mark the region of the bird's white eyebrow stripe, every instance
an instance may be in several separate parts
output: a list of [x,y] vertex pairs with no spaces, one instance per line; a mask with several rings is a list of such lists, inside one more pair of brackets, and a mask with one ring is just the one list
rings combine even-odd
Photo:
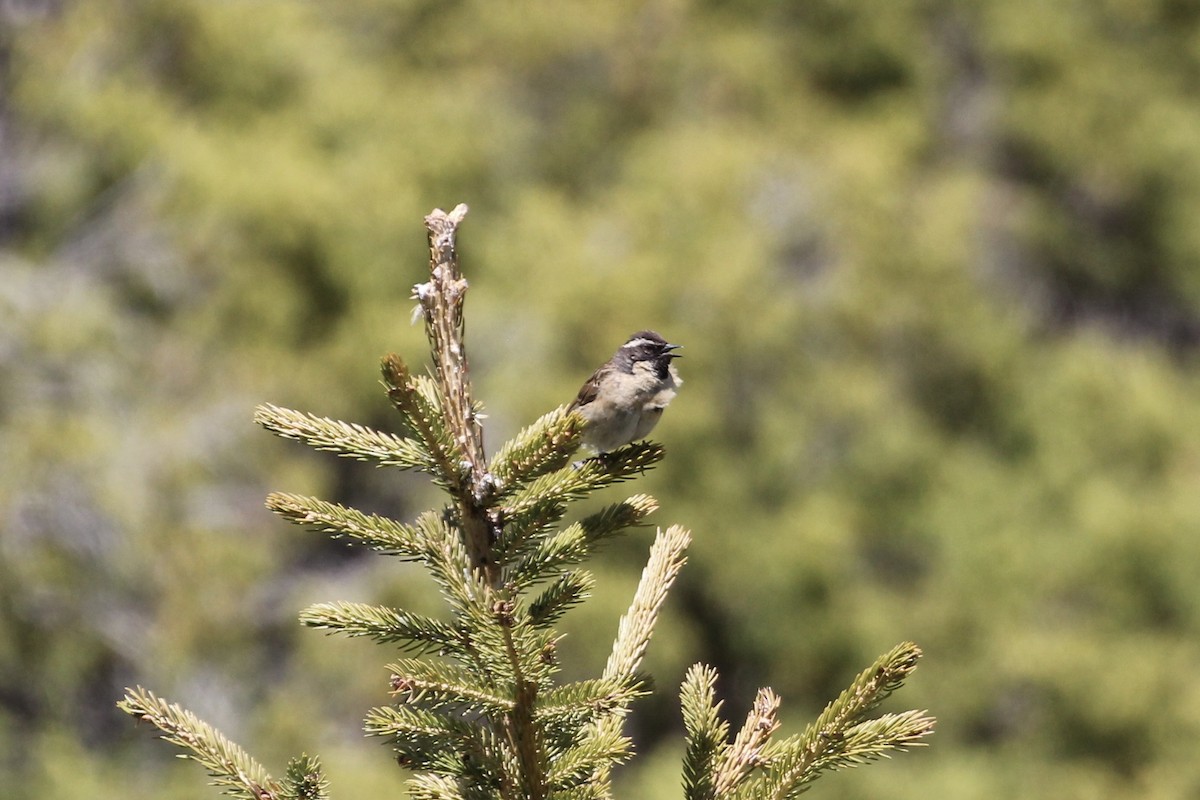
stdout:
[[649,339],[643,338],[639,338],[628,341],[621,348],[630,348],[651,345],[659,345],[659,343]]

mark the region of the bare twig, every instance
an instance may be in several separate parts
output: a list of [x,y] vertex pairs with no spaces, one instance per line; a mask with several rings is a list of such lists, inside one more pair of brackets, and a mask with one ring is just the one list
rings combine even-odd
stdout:
[[434,373],[441,395],[443,410],[465,462],[462,466],[469,475],[466,485],[468,491],[458,498],[466,548],[473,567],[493,587],[499,579],[499,571],[492,560],[490,551],[498,532],[498,521],[490,517],[487,510],[495,485],[488,471],[482,431],[472,397],[468,363],[464,341],[463,303],[468,286],[459,269],[455,232],[469,210],[465,204],[459,204],[449,214],[437,208],[424,219],[429,235],[431,280],[415,287],[414,292],[423,312],[427,335],[433,347]]
[[762,751],[770,737],[780,726],[777,715],[781,700],[770,688],[762,688],[758,693],[744,725],[737,735],[725,759],[718,769],[714,781],[714,796],[719,797],[730,796],[752,771],[763,764]]

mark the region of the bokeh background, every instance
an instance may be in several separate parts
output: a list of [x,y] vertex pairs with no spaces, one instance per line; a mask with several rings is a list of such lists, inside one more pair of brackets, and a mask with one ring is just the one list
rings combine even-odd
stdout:
[[[251,424],[252,407],[266,401],[393,430],[398,426],[378,383],[378,358],[393,350],[418,363],[426,352],[408,295],[427,267],[422,216],[435,206],[471,205],[460,239],[469,280],[468,340],[490,448],[572,393],[631,331],[651,326],[685,347],[683,391],[656,433],[670,455],[638,488],[660,497],[659,523],[691,526],[696,543],[649,656],[658,689],[633,718],[640,756],[619,774],[622,797],[678,797],[678,681],[695,660],[718,665],[728,714],[740,718],[760,684],[782,693],[787,726],[795,731],[874,657],[906,638],[926,649],[921,669],[888,708],[929,708],[941,721],[929,747],[886,763],[822,778],[814,792],[834,798],[1180,798],[1200,795],[1200,12],[1192,0],[1100,0],[1088,3],[873,0],[526,2],[379,0],[0,0],[0,793],[9,798],[214,798],[201,773],[113,708],[125,685],[141,683],[210,719],[275,770],[301,750],[322,755],[339,798],[398,796],[404,778],[383,747],[360,736],[362,712],[385,699],[388,650],[300,629],[295,611],[312,602],[345,598],[437,610],[433,585],[415,571],[284,525],[261,507],[268,490],[306,492],[407,519],[438,500],[420,477],[369,468],[276,439]],[[651,540],[644,532],[604,551],[596,597],[567,618],[564,659],[571,678],[598,672]]]

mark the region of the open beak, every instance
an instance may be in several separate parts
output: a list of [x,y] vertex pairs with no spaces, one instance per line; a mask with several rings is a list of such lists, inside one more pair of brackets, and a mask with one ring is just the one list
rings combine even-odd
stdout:
[[674,344],[666,344],[664,349],[669,357],[674,358],[678,358],[683,357],[684,354],[672,352],[683,347],[682,345]]

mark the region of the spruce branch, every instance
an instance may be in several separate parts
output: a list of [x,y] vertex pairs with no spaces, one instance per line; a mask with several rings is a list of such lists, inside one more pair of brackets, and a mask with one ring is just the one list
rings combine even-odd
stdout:
[[573,786],[568,789],[556,790],[552,796],[553,800],[602,800],[610,795],[608,787],[604,787],[596,784],[589,783],[587,784]]
[[755,785],[748,796],[757,800],[782,800],[801,794],[822,771],[853,766],[922,744],[922,739],[933,732],[935,720],[922,711],[912,711],[864,721],[865,716],[901,685],[916,666],[922,651],[913,643],[902,643],[878,659],[872,666],[860,673],[850,687],[841,693],[803,733],[766,747],[762,756],[770,763],[769,774]]
[[668,590],[686,561],[684,554],[691,541],[690,532],[676,525],[658,533],[631,605],[619,623],[617,636],[603,675],[606,679],[632,680],[639,669]]
[[717,797],[725,797],[741,786],[753,770],[765,764],[763,753],[771,735],[781,726],[776,717],[782,700],[769,688],[762,688],[757,693],[752,708],[731,747],[727,750],[715,776],[715,791]]
[[644,688],[636,682],[620,682],[603,679],[592,679],[557,686],[547,691],[540,697],[536,711],[536,718],[543,724],[553,728],[564,729],[569,727],[577,728],[599,715],[628,706],[635,698],[646,695]]
[[606,765],[617,765],[627,762],[631,753],[630,739],[622,736],[618,727],[593,736],[581,743],[572,741],[568,747],[556,752],[551,760],[547,781],[556,798],[572,792],[587,791],[587,797],[606,796],[606,783],[594,778],[597,772],[607,772]]
[[434,382],[423,376],[414,376],[399,356],[391,353],[381,361],[381,371],[389,399],[401,415],[407,427],[422,444],[428,456],[429,472],[433,475],[436,483],[455,494],[465,492],[468,476],[465,469],[468,465],[460,446],[447,424],[442,408],[442,399]]
[[721,703],[715,701],[716,670],[698,663],[688,671],[681,689],[681,703],[687,736],[687,744],[683,764],[685,795],[686,800],[709,800],[731,797],[753,772],[765,764],[763,753],[770,737],[779,727],[777,716],[780,700],[770,688],[760,689],[743,725],[731,745],[728,741],[729,726],[719,715]]
[[495,758],[497,745],[486,729],[450,712],[434,711],[403,705],[394,707],[384,706],[370,709],[364,722],[364,729],[368,736],[381,737],[388,741],[397,752],[401,765],[416,770],[425,770],[463,777],[471,775],[477,771],[479,764],[489,764],[489,772],[494,776],[500,764]]
[[658,508],[657,501],[648,495],[637,494],[619,503],[610,505],[550,537],[543,539],[537,547],[506,573],[506,580],[519,587],[539,581],[557,573],[567,566],[585,560],[599,542],[622,532],[627,528],[641,524],[646,517]]
[[342,457],[363,461],[377,460],[380,466],[394,466],[404,469],[431,471],[433,463],[429,453],[418,442],[356,424],[343,422],[263,403],[255,409],[254,422],[281,437],[304,442],[319,450],[333,452]]
[[[515,626],[508,624],[502,624],[504,643],[516,689],[516,702],[512,712],[505,718],[504,731],[518,764],[518,784],[520,796],[535,800],[542,800],[547,794],[546,778],[549,764],[544,732],[534,718],[540,687],[536,674],[530,674],[531,668],[539,672],[546,672],[530,664],[524,654],[529,652],[528,648],[522,648],[513,634]],[[531,626],[523,625],[516,629],[529,631]]]
[[390,681],[392,693],[398,703],[417,704],[430,710],[450,706],[459,711],[498,717],[513,711],[512,687],[488,685],[480,682],[477,673],[452,664],[424,659],[404,659],[387,666],[392,673]]
[[469,800],[463,792],[459,781],[440,775],[429,773],[420,773],[408,780],[408,797],[412,800]]
[[[660,530],[651,548],[650,556],[629,609],[619,622],[617,635],[603,674],[604,679],[622,681],[635,681],[667,593],[686,561],[684,554],[691,541],[690,532],[679,526],[672,526],[664,531]],[[625,710],[624,706],[608,714],[592,726],[588,739],[616,740],[619,736]],[[602,785],[608,785],[611,762],[598,768],[592,779]]]
[[496,453],[491,463],[491,471],[499,490],[498,497],[504,497],[536,478],[567,466],[574,452],[579,448],[582,438],[583,418],[577,414],[569,414],[564,405],[546,414],[522,430]]
[[492,685],[506,685],[513,694],[523,683],[539,681],[547,677],[553,664],[545,663],[544,653],[553,647],[555,635],[553,631],[535,628],[512,600],[496,600],[490,608],[472,607],[459,620],[459,626],[464,631],[466,661]]
[[303,754],[289,762],[285,776],[285,788],[283,792],[283,797],[291,797],[297,800],[328,800],[328,782],[324,775],[318,758]]
[[562,574],[554,581],[530,604],[528,613],[532,624],[538,627],[546,627],[553,624],[563,616],[568,610],[588,597],[595,583],[594,577],[587,571],[578,570]]
[[398,556],[407,560],[421,559],[429,555],[425,536],[417,527],[404,524],[383,516],[364,513],[356,509],[310,497],[276,492],[272,492],[266,499],[266,507],[290,523],[316,528],[338,538],[344,537],[384,554]]
[[834,768],[860,765],[879,758],[889,757],[890,752],[901,751],[913,746],[925,746],[924,737],[932,733],[935,720],[922,710],[910,710],[905,712],[885,714],[854,726],[847,731],[844,743],[838,755]]
[[813,731],[839,729],[855,724],[897,690],[916,668],[922,652],[918,646],[910,642],[903,642],[883,655],[870,667],[859,674],[853,683],[828,706],[812,727]]
[[[162,699],[142,687],[127,689],[124,699],[118,703],[118,707],[138,719],[149,722],[161,731],[161,738],[190,752],[186,757],[199,763],[206,768],[212,780],[212,785],[222,787],[223,793],[246,800],[278,800],[287,796],[284,785],[270,777],[265,768],[249,756],[241,747],[227,739],[224,735],[189,711]],[[317,784],[324,782],[318,773]]]
[[447,509],[440,513],[431,511],[422,513],[416,520],[416,526],[421,533],[426,551],[423,560],[429,570],[431,576],[442,590],[452,609],[459,616],[475,613],[488,602],[489,589],[482,581],[480,573],[472,569],[465,545],[460,534],[455,510]]
[[504,506],[505,515],[510,516],[521,512],[534,505],[548,501],[565,502],[581,498],[601,488],[639,476],[658,462],[666,455],[661,445],[647,440],[631,444],[612,452],[590,458],[577,465],[573,465],[557,472],[539,477],[520,490]]
[[506,566],[548,535],[555,524],[562,520],[566,513],[567,506],[557,498],[547,498],[528,505],[516,511],[502,513],[503,527],[501,536],[493,549],[494,558],[499,565]]
[[419,652],[435,651],[446,654],[461,654],[465,650],[462,636],[456,629],[436,619],[393,608],[346,602],[312,604],[300,613],[300,622],[307,626],[354,637],[366,636],[383,643],[399,643],[403,649]]
[[728,726],[719,716],[720,704],[715,699],[716,670],[697,663],[689,669],[682,684],[680,700],[686,735],[686,748],[683,760],[683,780],[685,800],[712,800],[717,797],[717,778],[718,764],[730,749],[727,742]]

